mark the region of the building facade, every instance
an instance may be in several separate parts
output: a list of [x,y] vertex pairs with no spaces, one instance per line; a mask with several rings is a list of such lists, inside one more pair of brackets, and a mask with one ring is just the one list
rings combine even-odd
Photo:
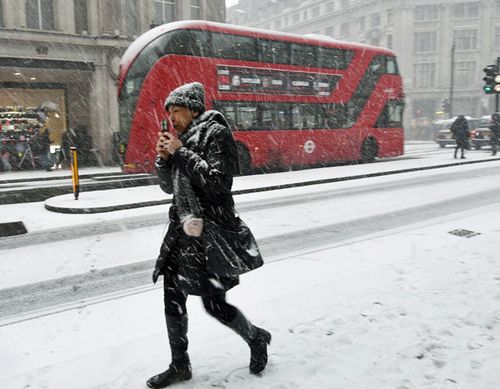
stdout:
[[404,81],[406,100],[405,123],[408,137],[421,137],[417,133],[422,125],[438,118],[448,117],[449,112],[443,112],[444,100],[451,100],[452,115],[464,114],[476,117],[492,112],[495,108],[495,96],[485,95],[482,88],[483,67],[495,63],[500,53],[500,0],[480,0],[476,1],[452,0],[291,0],[240,0],[238,4],[227,10],[227,21],[231,23],[301,34],[309,33],[327,35],[337,39],[387,47],[395,51]]
[[[0,0],[0,111],[19,113],[15,117],[21,117],[31,107],[48,106],[46,126],[52,128],[51,139],[59,145],[64,132],[77,126],[83,126],[89,129],[95,151],[105,164],[113,161],[113,134],[118,131],[117,77],[120,58],[131,42],[138,36],[152,27],[177,20],[196,19],[225,21],[225,0],[17,0]],[[3,122],[4,129],[14,121]]]

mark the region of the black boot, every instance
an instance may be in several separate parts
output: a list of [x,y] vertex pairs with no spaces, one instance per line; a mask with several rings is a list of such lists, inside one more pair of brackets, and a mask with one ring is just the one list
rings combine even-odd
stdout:
[[171,384],[191,379],[192,375],[190,365],[177,367],[172,363],[169,368],[165,371],[161,373],[150,378],[146,383],[148,387],[156,389],[159,388],[165,388]]
[[267,348],[271,341],[271,334],[267,331],[261,328],[257,328],[258,334],[249,344],[251,351],[251,357],[250,362],[249,369],[252,374],[257,374],[264,370],[267,364],[268,359]]
[[457,159],[457,155],[458,149],[457,147],[454,152],[454,159]]
[[226,324],[242,337],[249,345],[251,353],[249,369],[251,374],[257,374],[264,370],[267,364],[268,359],[267,348],[271,341],[271,334],[265,330],[252,325],[239,310],[236,316],[230,323]]
[[187,351],[188,345],[187,333],[188,329],[188,319],[187,315],[177,316],[172,316],[166,315],[166,320],[169,340],[172,358],[172,362],[167,370],[150,378],[147,382],[147,386],[151,388],[163,388],[173,383],[189,380],[192,376],[189,358]]

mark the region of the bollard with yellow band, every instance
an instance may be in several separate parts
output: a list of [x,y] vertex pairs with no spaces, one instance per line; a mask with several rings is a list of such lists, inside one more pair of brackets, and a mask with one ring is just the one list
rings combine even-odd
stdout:
[[79,180],[78,165],[77,148],[75,147],[70,147],[71,153],[71,163],[72,175],[73,191],[75,198],[75,200],[78,200],[79,192]]

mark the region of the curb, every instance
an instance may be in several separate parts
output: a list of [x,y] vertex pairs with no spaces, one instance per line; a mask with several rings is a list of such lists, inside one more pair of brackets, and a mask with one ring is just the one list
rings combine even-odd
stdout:
[[166,199],[164,200],[157,200],[145,202],[131,203],[111,206],[88,208],[66,208],[53,206],[46,204],[44,204],[45,209],[54,212],[66,214],[90,214],[110,212],[114,211],[138,208],[152,206],[167,204],[172,202],[172,199]]
[[[359,175],[330,178],[285,184],[246,189],[232,191],[232,195],[246,194],[299,187],[346,181],[355,180],[365,178],[377,177],[398,174],[451,167],[457,166],[495,161],[500,161],[500,158],[491,158],[493,159],[460,162],[422,167],[395,170],[391,171],[363,174]],[[86,208],[68,208],[56,207],[45,204],[45,208],[50,211],[69,214],[89,214],[102,213],[143,207],[167,204],[171,203],[173,199],[166,199],[162,200],[158,200],[109,206]]]
[[[44,201],[55,196],[67,194],[72,194],[72,184],[53,187],[29,188],[29,189],[5,191],[0,192],[0,204],[9,204]],[[112,179],[106,182],[98,181],[94,183],[90,182],[82,183],[80,185],[80,191],[83,192],[131,187],[153,185],[158,181],[156,176],[151,176],[136,178],[128,178],[125,174],[124,178]]]
[[[16,178],[12,179],[0,180],[0,184],[15,184],[29,182],[46,181],[65,180],[73,178],[72,177],[70,172],[68,175],[48,176],[37,177],[23,178]],[[127,173],[119,172],[114,173],[110,172],[106,173],[83,174],[79,175],[79,179],[83,179],[100,177],[117,176],[127,176]]]

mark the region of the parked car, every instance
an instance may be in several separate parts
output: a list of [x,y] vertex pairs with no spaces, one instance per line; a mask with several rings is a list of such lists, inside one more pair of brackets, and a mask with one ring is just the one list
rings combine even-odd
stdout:
[[[457,117],[451,119],[447,119],[437,120],[434,122],[435,130],[435,140],[439,145],[442,149],[443,148],[448,145],[455,145],[455,140],[451,132],[450,128],[453,123]],[[471,134],[475,131],[478,126],[479,120],[470,116],[466,116],[469,125],[469,129]]]
[[480,118],[477,128],[471,132],[471,138],[470,140],[474,148],[477,150],[481,149],[481,147],[490,145],[490,140],[492,135],[492,131],[489,127],[491,123],[491,115],[485,115]]

